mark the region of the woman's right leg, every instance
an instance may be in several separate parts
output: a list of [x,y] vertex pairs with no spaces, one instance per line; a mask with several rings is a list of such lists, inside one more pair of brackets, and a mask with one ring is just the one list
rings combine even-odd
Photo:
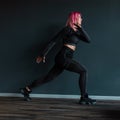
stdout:
[[70,59],[72,60],[68,60],[70,61],[68,67],[67,65],[66,70],[80,74],[79,75],[79,85],[81,96],[84,96],[86,93],[87,92],[86,87],[87,73],[87,71],[85,67],[79,63],[74,60]]
[[87,71],[84,66],[77,62],[71,59],[70,61],[69,59],[69,64],[66,68],[66,70],[77,73],[80,75],[79,80],[79,84],[81,95],[81,97],[79,103],[82,104],[95,104],[96,102],[96,100],[89,98],[87,93],[86,86],[87,72]]
[[55,64],[45,77],[42,78],[34,81],[33,80],[32,84],[29,85],[22,89],[21,88],[21,92],[24,96],[24,98],[27,102],[28,101],[31,99],[29,95],[31,93],[32,89],[36,87],[51,81],[57,77],[61,72],[62,74],[63,69],[64,70],[62,67],[58,67],[58,65],[56,64]]

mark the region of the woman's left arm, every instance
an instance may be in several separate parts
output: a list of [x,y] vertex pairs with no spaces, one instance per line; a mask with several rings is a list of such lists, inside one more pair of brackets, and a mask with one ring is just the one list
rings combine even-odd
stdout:
[[77,30],[77,34],[80,39],[81,40],[85,42],[90,43],[91,41],[89,36],[85,30],[81,27],[80,28],[77,24],[76,26]]

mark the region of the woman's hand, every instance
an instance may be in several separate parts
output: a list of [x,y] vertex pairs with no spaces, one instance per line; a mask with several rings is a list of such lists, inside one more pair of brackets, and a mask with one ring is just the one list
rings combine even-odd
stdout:
[[36,59],[36,63],[40,64],[38,63],[42,62],[45,63],[45,55],[44,57],[38,56]]
[[81,29],[81,25],[74,24],[76,29],[78,30]]
[[81,29],[81,25],[76,24],[75,23],[73,27],[74,31],[79,31]]

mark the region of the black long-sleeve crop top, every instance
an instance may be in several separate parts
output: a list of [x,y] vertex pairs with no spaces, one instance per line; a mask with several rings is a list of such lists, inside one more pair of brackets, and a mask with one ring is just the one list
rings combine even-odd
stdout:
[[81,27],[76,31],[74,31],[71,27],[67,26],[65,27],[59,32],[55,35],[53,39],[50,40],[44,50],[42,51],[41,56],[46,56],[47,54],[53,47],[57,42],[59,39],[62,39],[63,45],[66,44],[67,44],[71,45],[76,46],[80,40],[84,41],[85,42],[90,43],[90,38],[84,29]]

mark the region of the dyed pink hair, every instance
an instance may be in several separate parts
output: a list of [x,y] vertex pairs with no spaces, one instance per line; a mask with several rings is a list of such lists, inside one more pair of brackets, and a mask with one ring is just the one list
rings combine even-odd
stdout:
[[72,12],[68,15],[67,23],[66,21],[66,26],[71,26],[69,27],[74,28],[74,24],[77,24],[78,18],[80,14],[81,17],[81,13],[76,11]]

